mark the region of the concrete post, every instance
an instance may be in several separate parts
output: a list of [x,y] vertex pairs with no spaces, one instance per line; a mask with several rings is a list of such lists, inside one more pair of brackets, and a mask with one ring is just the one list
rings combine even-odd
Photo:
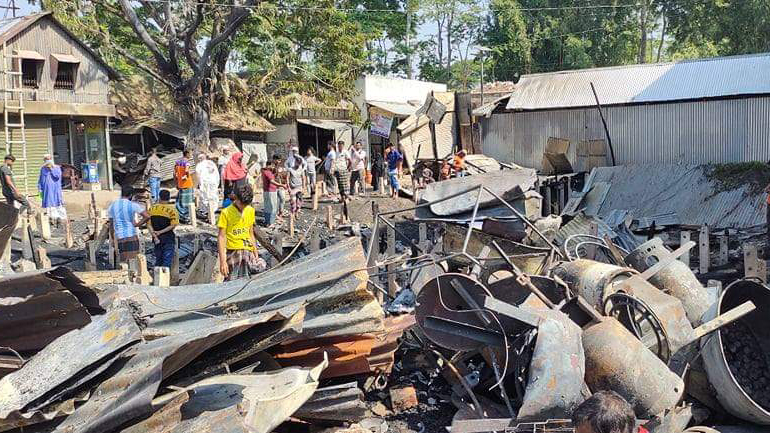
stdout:
[[709,227],[705,225],[701,227],[699,234],[699,270],[701,274],[705,274],[709,272],[710,260]]
[[[680,232],[680,246],[687,244],[691,239],[691,234],[688,230],[684,230]],[[679,260],[689,267],[690,263],[690,254],[689,250],[683,254],[677,259]]]

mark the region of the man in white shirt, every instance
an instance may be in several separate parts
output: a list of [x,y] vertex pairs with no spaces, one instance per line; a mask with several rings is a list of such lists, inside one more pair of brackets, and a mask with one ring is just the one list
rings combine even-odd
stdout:
[[360,194],[363,195],[365,191],[365,171],[367,164],[367,155],[366,151],[362,149],[362,142],[357,141],[354,147],[350,149],[351,172],[350,187],[350,194],[354,196],[357,182],[361,185]]

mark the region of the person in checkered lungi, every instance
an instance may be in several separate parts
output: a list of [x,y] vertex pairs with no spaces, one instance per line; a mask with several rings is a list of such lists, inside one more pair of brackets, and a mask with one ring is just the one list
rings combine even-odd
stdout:
[[268,268],[265,261],[257,255],[254,231],[255,225],[255,210],[251,205],[253,198],[253,191],[250,185],[242,185],[233,192],[234,202],[222,211],[217,224],[219,229],[218,244],[220,271],[226,281],[247,277],[263,272]]

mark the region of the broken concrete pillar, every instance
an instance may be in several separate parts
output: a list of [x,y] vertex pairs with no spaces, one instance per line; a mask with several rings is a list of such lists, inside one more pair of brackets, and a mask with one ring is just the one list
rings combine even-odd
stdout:
[[[691,235],[690,231],[684,230],[680,232],[680,246],[687,244],[691,239]],[[690,263],[690,254],[689,250],[683,254],[677,259],[689,267]]]
[[309,247],[309,251],[312,253],[320,250],[320,236],[318,230],[313,230],[312,234],[311,235]]
[[69,249],[74,247],[74,241],[72,233],[71,225],[69,219],[65,219],[65,247]]
[[147,265],[147,260],[145,254],[139,254],[132,260],[134,263],[134,272],[136,273],[137,283],[143,285],[148,285],[151,283],[152,279],[149,273]]
[[288,233],[290,237],[294,237],[295,233],[295,216],[293,212],[289,212],[289,224]]
[[47,250],[42,247],[37,247],[36,250],[37,265],[38,269],[49,269],[52,267],[51,262],[47,255]]
[[333,230],[335,225],[334,222],[334,218],[333,209],[331,205],[328,205],[326,209],[326,213],[327,227],[328,229]]
[[767,273],[766,262],[759,257],[757,245],[752,244],[744,244],[743,248],[744,258],[744,273],[745,278],[758,278],[763,282],[767,282]]
[[716,264],[718,266],[723,266],[728,264],[729,258],[729,247],[728,236],[726,234],[718,236],[719,246],[718,254]]
[[209,202],[208,207],[208,216],[209,224],[214,225],[216,225],[216,205]]
[[318,209],[318,197],[321,190],[321,187],[317,181],[314,189],[314,193],[312,195],[312,210],[315,211]]
[[153,274],[153,285],[160,287],[170,287],[170,269],[167,267],[154,267]]
[[193,227],[197,227],[197,209],[195,203],[191,203],[189,206],[190,218],[190,225]]
[[44,240],[49,240],[51,237],[51,233],[49,217],[46,213],[42,212],[38,212],[36,216],[37,220],[37,225],[39,229],[39,233]]
[[699,271],[701,274],[705,274],[709,272],[710,260],[709,229],[708,227],[709,226],[705,225],[701,227],[699,234]]

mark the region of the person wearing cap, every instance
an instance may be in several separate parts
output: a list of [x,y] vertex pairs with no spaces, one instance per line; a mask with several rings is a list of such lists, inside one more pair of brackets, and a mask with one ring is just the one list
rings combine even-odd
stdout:
[[26,198],[20,194],[13,180],[13,173],[12,168],[15,158],[12,154],[7,154],[4,159],[4,163],[0,169],[0,184],[2,187],[2,192],[8,205],[13,206],[18,202],[20,206],[19,211],[21,212],[25,210],[29,213],[31,212],[31,208]]
[[294,167],[295,165],[294,163],[297,158],[300,162],[300,166],[303,171],[306,170],[306,165],[305,161],[300,154],[299,146],[292,146],[289,151],[284,166],[287,170]]
[[64,205],[61,182],[62,174],[61,167],[55,164],[51,155],[47,154],[43,156],[44,163],[41,168],[38,185],[38,189],[42,195],[42,205],[51,220],[58,224],[60,220],[66,222],[67,214]]
[[212,160],[208,159],[207,154],[201,153],[198,157],[198,163],[195,170],[198,178],[198,187],[201,206],[204,213],[208,214],[209,210],[213,211],[219,208],[219,192],[220,176],[218,168]]

